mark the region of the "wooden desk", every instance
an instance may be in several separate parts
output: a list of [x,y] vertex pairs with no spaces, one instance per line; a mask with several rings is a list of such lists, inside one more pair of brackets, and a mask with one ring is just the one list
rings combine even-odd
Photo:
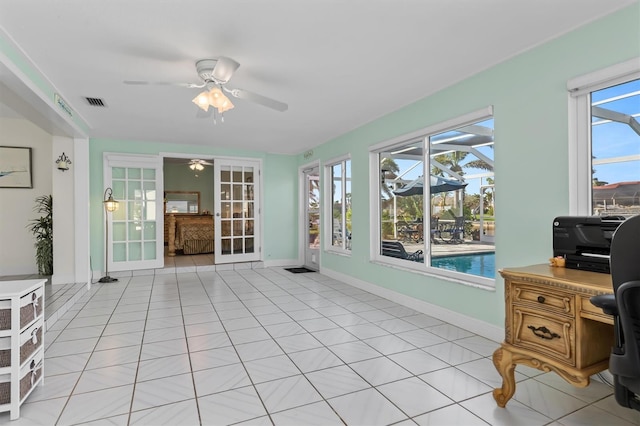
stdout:
[[608,360],[613,342],[613,319],[591,304],[589,300],[592,295],[613,293],[610,275],[564,268],[552,267],[544,264],[517,268],[507,268],[499,271],[505,281],[506,318],[505,323],[505,340],[493,355],[493,363],[503,379],[502,387],[494,389],[493,396],[499,406],[504,408],[515,392],[514,372],[516,364],[523,364],[546,372],[554,371],[568,382],[578,387],[588,386],[590,376],[608,368]]

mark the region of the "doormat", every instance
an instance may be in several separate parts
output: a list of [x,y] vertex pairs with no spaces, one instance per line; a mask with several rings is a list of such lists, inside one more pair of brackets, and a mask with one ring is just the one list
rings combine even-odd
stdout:
[[285,268],[285,270],[289,271],[289,272],[297,274],[300,273],[315,272],[317,271],[314,271],[305,267],[294,267],[292,268]]

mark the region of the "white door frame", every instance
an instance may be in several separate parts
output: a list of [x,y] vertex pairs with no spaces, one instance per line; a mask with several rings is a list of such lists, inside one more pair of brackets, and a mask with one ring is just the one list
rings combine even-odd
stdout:
[[[138,167],[142,168],[146,165],[156,168],[155,188],[156,194],[155,218],[156,228],[156,258],[151,260],[130,261],[114,263],[113,254],[113,214],[107,215],[106,211],[102,208],[102,223],[109,221],[109,227],[110,233],[105,236],[106,240],[106,248],[108,252],[108,270],[116,272],[133,270],[162,268],[164,266],[163,209],[162,197],[160,195],[163,186],[162,159],[159,155],[148,155],[112,152],[105,152],[103,155],[103,190],[112,186],[112,167]],[[135,267],[132,267],[132,262],[136,263]],[[120,208],[127,208],[123,204]]]
[[[262,198],[263,190],[263,178],[262,174],[263,162],[261,158],[239,157],[214,156],[213,160],[214,166],[215,193],[214,202],[214,220],[216,232],[215,233],[215,263],[219,264],[241,262],[256,262],[263,261],[263,254],[262,250],[263,240],[263,213],[263,202]],[[221,190],[221,183],[219,174],[221,165],[234,164],[244,166],[249,165],[255,167],[254,174],[254,186],[256,190],[254,193],[254,234],[254,252],[243,254],[231,254],[223,255],[221,248],[221,235],[217,230],[221,229],[221,213],[220,215],[221,200],[220,196]]]
[[[298,261],[299,265],[304,265],[306,248],[308,245],[308,237],[305,232],[306,228],[305,222],[306,220],[306,205],[308,202],[308,194],[304,192],[306,188],[305,175],[304,171],[310,169],[318,167],[319,175],[322,176],[321,170],[321,165],[319,160],[314,161],[303,165],[298,168],[298,255]],[[323,202],[322,192],[321,190],[320,209],[320,226],[324,227],[323,220],[322,210]],[[321,239],[321,245],[319,251],[318,267],[321,267],[321,256],[325,242]],[[322,177],[320,183],[322,189]]]

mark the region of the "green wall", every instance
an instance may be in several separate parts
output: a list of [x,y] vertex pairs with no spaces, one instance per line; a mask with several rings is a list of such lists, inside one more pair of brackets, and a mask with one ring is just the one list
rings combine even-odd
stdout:
[[200,212],[207,210],[210,212],[214,212],[214,175],[212,166],[205,166],[203,170],[196,172],[192,171],[188,166],[188,159],[184,159],[184,164],[167,163],[166,160],[163,168],[164,186],[164,191],[188,191],[200,193]]
[[371,262],[369,258],[370,245],[369,146],[493,104],[495,123],[496,236],[496,263],[498,268],[547,262],[552,253],[551,225],[554,216],[569,214],[568,159],[568,96],[566,84],[569,79],[640,56],[640,6],[636,4],[515,57],[417,102],[315,148],[313,159],[298,157],[299,165],[316,159],[325,160],[349,153],[352,157],[352,174],[353,232],[352,255],[347,257],[324,253],[322,257],[322,268],[335,271],[497,325],[504,324],[504,290],[502,278],[496,279],[496,290],[486,290],[417,273],[403,271]]

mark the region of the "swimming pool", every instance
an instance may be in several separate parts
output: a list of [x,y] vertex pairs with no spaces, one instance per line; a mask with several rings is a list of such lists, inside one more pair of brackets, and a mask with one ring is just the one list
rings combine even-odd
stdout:
[[480,253],[460,255],[456,255],[436,257],[432,257],[431,262],[433,267],[441,268],[484,277],[493,279],[495,276],[495,252],[490,252],[488,253]]

